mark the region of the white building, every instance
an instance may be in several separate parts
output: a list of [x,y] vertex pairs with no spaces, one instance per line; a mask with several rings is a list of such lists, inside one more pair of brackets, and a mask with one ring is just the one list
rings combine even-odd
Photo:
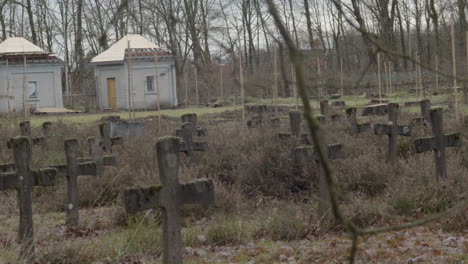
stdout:
[[13,112],[22,112],[24,107],[24,99],[26,99],[29,109],[46,108],[63,108],[62,87],[62,69],[64,64],[62,60],[56,57],[55,55],[45,51],[23,38],[17,37],[13,38],[9,38],[0,44],[0,113]]
[[[161,106],[168,107],[177,106],[175,58],[167,52],[163,52],[152,42],[139,35],[127,35],[101,54],[92,59],[92,63],[94,67],[98,103],[102,108],[113,109],[129,109],[132,103],[134,109],[156,108],[157,104],[157,91],[159,87]],[[129,84],[128,57],[130,49],[131,81]],[[130,87],[130,101],[129,98],[129,85]],[[157,79],[158,88],[155,84]],[[154,59],[157,58],[157,64]]]

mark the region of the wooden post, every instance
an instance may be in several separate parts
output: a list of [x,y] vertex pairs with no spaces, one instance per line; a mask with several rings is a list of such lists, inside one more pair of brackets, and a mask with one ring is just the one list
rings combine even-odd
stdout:
[[224,93],[223,89],[224,91],[223,84],[223,68],[220,64],[220,90],[221,100],[224,101]]
[[453,80],[454,96],[454,100],[455,116],[456,120],[459,120],[458,106],[458,102],[457,81],[456,60],[455,35],[455,21],[453,15],[452,17],[451,29],[451,33],[452,59],[452,66]]
[[244,84],[243,70],[242,63],[242,53],[240,47],[239,49],[239,60],[240,82],[241,94],[242,112],[242,119],[244,122],[245,118],[245,103]]
[[181,217],[180,207],[185,204],[196,204],[207,205],[214,202],[214,186],[211,179],[199,179],[184,184],[179,183],[178,175],[179,157],[177,153],[181,143],[179,138],[173,137],[166,137],[158,140],[156,145],[157,161],[159,168],[159,172],[161,185],[157,185],[146,188],[127,188],[124,193],[124,203],[126,211],[133,214],[145,210],[156,208],[162,208],[162,234],[163,264],[182,264],[183,260],[181,228]]
[[[435,61],[436,67],[435,65],[436,73],[436,77],[435,75],[436,81],[436,88],[438,91],[439,87],[439,68],[438,55],[437,53],[435,57]],[[432,95],[430,92],[430,99]]]
[[10,77],[9,64],[9,60],[10,59],[6,58],[6,62],[7,80],[7,101],[8,115],[8,119],[10,123],[11,121],[11,106],[10,89]]
[[380,56],[380,52],[378,52],[377,55],[378,72],[378,81],[379,97],[379,101],[383,100],[382,99],[382,95],[381,80],[381,69]]
[[389,89],[388,74],[388,68],[387,61],[384,61],[384,65],[385,79],[385,93],[387,93],[388,95]]
[[296,77],[294,67],[294,65],[291,65],[291,83],[293,90],[293,94],[295,102],[295,110],[298,110],[298,93],[296,85]]
[[196,104],[197,109],[199,107],[199,103],[198,86],[198,71],[197,66],[196,64],[194,69],[195,79],[195,88]]
[[185,107],[187,110],[188,106],[188,72],[190,71],[186,70],[184,75],[185,79]]
[[128,103],[129,119],[131,122],[132,118],[132,110],[133,112],[132,103],[132,79],[132,72],[131,74],[132,69],[131,54],[130,50],[131,46],[130,44],[130,40],[128,40],[127,45],[127,60],[128,80]]
[[341,95],[344,96],[344,89],[343,74],[343,69],[342,58],[340,58],[340,83],[341,91]]
[[321,70],[319,57],[316,58],[317,62],[317,95],[319,102],[321,98]]
[[387,105],[388,117],[388,124],[374,124],[374,133],[377,135],[388,135],[389,139],[388,152],[387,160],[390,164],[395,165],[397,158],[397,138],[399,135],[404,136],[411,136],[411,131],[409,126],[403,125],[398,125],[398,113],[399,105],[396,103],[391,103]]
[[27,57],[25,56],[23,56],[23,62],[24,66],[23,71],[23,106],[24,118],[27,119],[29,118],[29,105],[28,101],[29,97],[28,90],[28,74],[27,61]]
[[388,64],[389,70],[390,76],[389,74],[390,86],[390,93],[393,94],[393,75],[392,64],[389,60]]
[[154,84],[156,89],[157,95],[157,102],[158,120],[158,129],[161,129],[161,117],[160,98],[160,90],[159,81],[158,62],[158,55],[156,50],[155,52],[154,58],[155,62],[155,73]]
[[463,85],[464,100],[464,104],[468,104],[468,80],[466,80],[466,79],[468,75],[468,31],[466,31],[466,51],[466,63],[465,67],[466,73],[465,79]]
[[419,63],[417,68],[418,70],[417,75],[418,73],[418,78],[419,82],[418,84],[420,93],[422,94],[424,98],[426,98],[426,94],[425,89],[423,89],[422,81],[421,64],[420,66],[421,60],[419,54],[418,56],[418,63]]
[[274,80],[273,93],[275,108],[275,112],[277,118],[278,116],[278,64],[278,57],[278,47],[279,46],[275,45],[274,50]]

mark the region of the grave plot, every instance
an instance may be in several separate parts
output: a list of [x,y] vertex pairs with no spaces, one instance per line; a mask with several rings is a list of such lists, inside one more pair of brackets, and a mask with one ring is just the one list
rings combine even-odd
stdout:
[[[282,144],[275,129],[248,129],[242,121],[216,122],[219,116],[205,117],[202,129],[188,119],[181,125],[178,116],[165,119],[163,132],[149,133],[140,141],[126,140],[124,147],[116,148],[110,135],[100,137],[95,125],[60,124],[59,128],[54,127],[53,148],[40,153],[45,155],[50,151],[62,150],[63,139],[57,143],[56,133],[70,138],[80,138],[82,153],[64,155],[67,163],[55,167],[54,186],[33,189],[31,200],[34,216],[35,261],[39,263],[65,263],[71,259],[83,263],[146,263],[208,263],[212,261],[223,261],[227,263],[246,263],[250,261],[261,263],[312,263],[329,261],[346,262],[349,247],[348,236],[331,215],[324,167],[312,145],[300,145],[302,137],[308,137],[309,130],[301,126],[301,112],[292,111],[284,129],[286,142],[294,139],[294,144]],[[359,225],[378,228],[396,223],[405,223],[432,215],[434,208],[448,208],[458,203],[468,176],[464,166],[465,147],[447,153],[446,166],[448,175],[457,174],[456,179],[449,176],[440,187],[433,176],[433,157],[414,153],[416,146],[410,146],[405,155],[399,156],[397,167],[383,165],[379,145],[383,140],[372,133],[363,134],[371,125],[360,124],[365,120],[377,124],[375,129],[385,137],[399,137],[400,125],[414,116],[402,108],[396,120],[392,116],[392,104],[388,104],[389,123],[386,117],[362,117],[357,114],[359,108],[347,110],[348,121],[320,127],[328,139],[322,142],[326,157],[337,184],[339,206],[343,209],[343,214]],[[441,251],[435,255],[429,248],[426,260],[436,259],[440,263],[460,260],[451,253],[463,251],[463,242],[459,227],[464,228],[463,213],[455,213],[451,217],[429,225],[425,230],[418,228],[383,235],[376,241],[362,239],[358,257],[371,262],[366,254],[374,251],[373,260],[380,263],[392,263],[397,257],[404,262],[417,256],[422,245],[413,241],[413,236]],[[14,256],[22,248],[15,240],[19,218],[13,186],[0,194],[0,263],[15,263]],[[195,153],[199,147],[204,150],[203,157],[188,166],[180,166],[180,151]],[[68,186],[76,186],[75,192],[81,203],[68,199]],[[453,130],[457,125],[449,112],[445,132]],[[159,139],[157,152],[154,147],[157,137],[175,133],[181,138],[165,137]],[[394,244],[388,237],[414,246],[409,248]],[[6,173],[0,173],[0,177],[11,177],[16,171],[14,166]],[[157,131],[157,122],[147,122],[148,131]],[[111,173],[102,173],[108,166],[114,166]],[[329,251],[330,244],[336,244],[336,252]],[[66,181],[77,177],[76,185]],[[103,147],[105,141],[110,142],[108,149]],[[38,151],[34,151],[34,159],[38,159]],[[83,140],[95,134],[99,137]],[[70,147],[79,143],[72,140]],[[382,248],[392,249],[381,253]]]

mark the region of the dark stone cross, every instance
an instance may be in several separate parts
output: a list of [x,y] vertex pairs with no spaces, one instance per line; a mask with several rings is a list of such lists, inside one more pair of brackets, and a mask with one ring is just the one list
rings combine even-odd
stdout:
[[57,169],[57,177],[65,177],[67,181],[67,194],[66,217],[66,224],[70,226],[77,226],[79,221],[79,212],[78,177],[87,175],[92,176],[98,176],[98,165],[93,161],[80,162],[78,157],[79,149],[78,139],[69,139],[64,142],[64,145],[67,165],[53,165],[49,167]]
[[421,101],[420,100],[421,117],[412,119],[411,122],[412,124],[417,125],[427,125],[427,123],[430,123],[430,112],[431,104],[429,99],[426,99]]
[[31,148],[31,143],[29,137],[17,137],[10,140],[10,145],[13,150],[16,172],[0,173],[0,191],[9,190],[17,190],[19,202],[19,211],[20,217],[18,239],[21,245],[20,254],[23,257],[28,258],[32,258],[34,251],[33,224],[32,213],[32,199],[31,194],[33,186],[53,186],[55,183],[56,175],[56,171],[50,168],[35,170],[30,170],[31,166],[32,154],[30,150]]
[[330,117],[329,116],[329,108],[328,101],[326,100],[322,101],[320,101],[320,114],[326,118]]
[[443,131],[443,108],[435,108],[430,111],[430,120],[432,127],[433,137],[421,138],[416,139],[414,142],[416,153],[421,153],[430,151],[434,151],[436,172],[436,177],[439,181],[439,179],[446,179],[447,177],[446,159],[445,150],[448,147],[462,147],[462,141],[460,133],[454,133],[445,135]]
[[302,112],[298,111],[290,111],[289,113],[290,133],[280,133],[279,132],[278,137],[280,140],[284,140],[299,139],[302,143],[307,144],[309,143],[308,134],[301,134],[301,130]]
[[190,159],[193,158],[194,152],[195,151],[206,151],[208,148],[208,144],[205,142],[199,142],[193,141],[193,131],[192,124],[187,122],[182,125],[182,127],[177,135],[183,139],[183,141],[180,146],[179,149],[180,152],[184,152]]
[[131,214],[150,209],[158,208],[162,208],[163,248],[163,264],[183,264],[182,249],[181,224],[181,216],[180,207],[186,204],[195,204],[208,205],[214,202],[214,186],[211,179],[200,179],[185,183],[179,183],[178,176],[179,157],[178,153],[181,142],[179,138],[173,137],[166,137],[158,140],[156,147],[157,159],[161,184],[145,188],[137,187],[131,188],[127,188],[124,193],[124,204],[127,212]]
[[[208,130],[197,127],[197,115],[194,113],[189,113],[181,116],[181,118],[182,124],[189,123],[191,124],[192,132],[193,136],[205,136],[207,135],[207,131]],[[178,137],[182,137],[182,129],[178,129],[176,132],[176,134]]]
[[112,146],[116,145],[120,145],[123,144],[123,138],[119,137],[111,137],[110,123],[108,122],[103,122],[105,123],[101,123],[99,127],[100,129],[101,142],[100,143],[102,148],[104,152],[108,153],[112,153]]
[[[310,160],[314,160],[317,162],[319,169],[319,194],[318,213],[319,217],[324,216],[330,209],[330,198],[328,189],[328,185],[323,164],[320,160],[317,152],[313,145],[305,145],[304,146],[300,146],[294,149],[293,156],[293,162],[294,170],[297,171],[305,162],[309,162]],[[325,152],[325,158],[332,160],[344,157],[343,147],[343,144],[337,144],[327,145],[322,139],[322,148]]]
[[374,124],[374,131],[375,135],[388,135],[389,139],[388,152],[387,162],[392,163],[390,164],[395,165],[397,157],[397,142],[398,136],[411,136],[411,128],[406,125],[398,125],[398,113],[399,105],[396,103],[391,103],[387,105],[388,117],[388,124]]
[[346,111],[347,119],[351,126],[351,134],[352,136],[356,136],[361,133],[368,131],[370,128],[370,123],[358,123],[357,120],[357,109],[355,108],[347,108]]

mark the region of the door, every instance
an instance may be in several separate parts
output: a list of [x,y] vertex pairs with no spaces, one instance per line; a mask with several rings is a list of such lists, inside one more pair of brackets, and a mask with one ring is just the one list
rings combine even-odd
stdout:
[[108,95],[108,107],[111,109],[116,109],[117,103],[116,86],[116,82],[115,78],[109,78],[107,79]]

